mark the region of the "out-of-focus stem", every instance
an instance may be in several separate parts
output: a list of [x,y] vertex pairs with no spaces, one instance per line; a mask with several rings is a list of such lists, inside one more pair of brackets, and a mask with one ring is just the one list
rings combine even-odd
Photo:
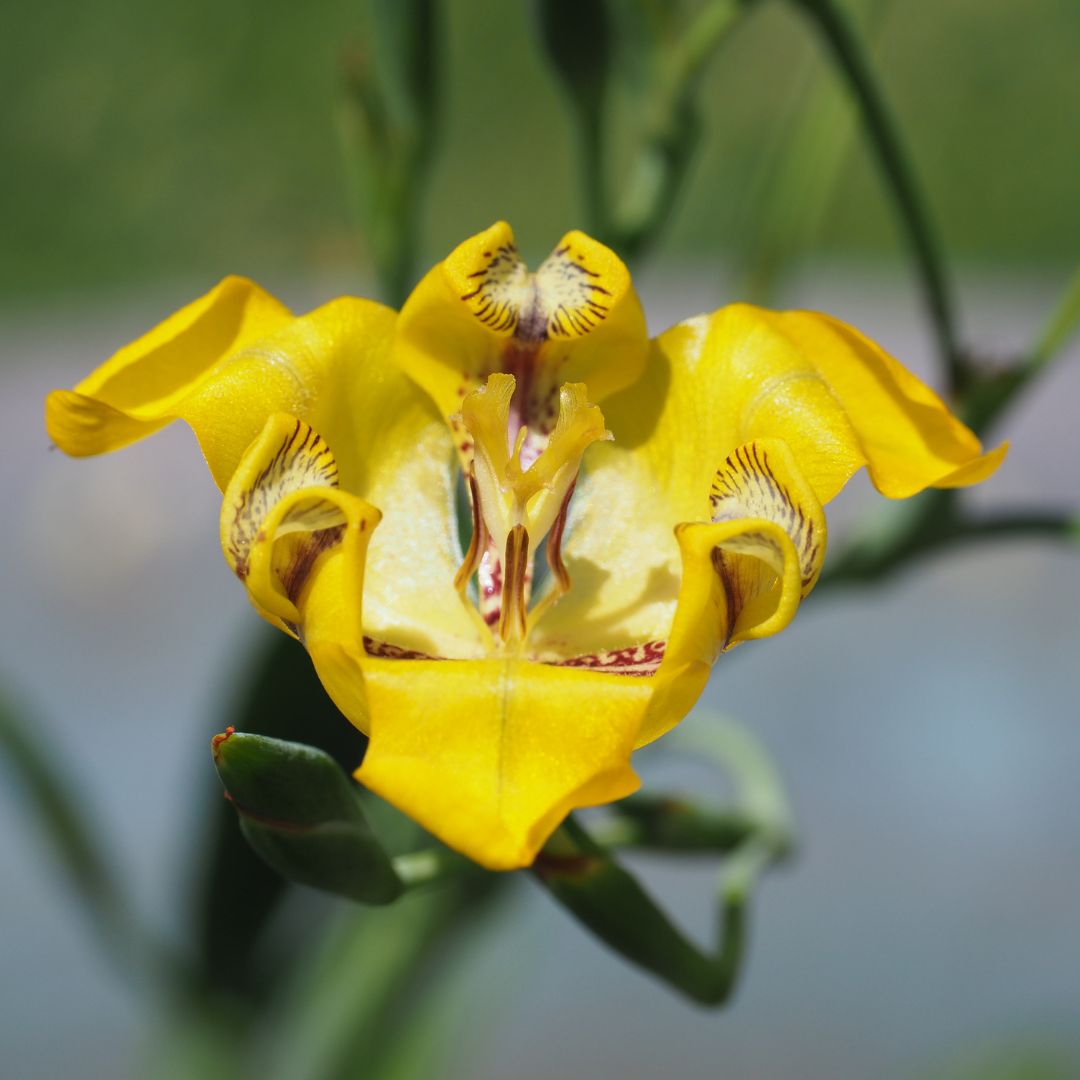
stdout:
[[846,81],[860,112],[863,123],[915,261],[926,305],[952,392],[960,392],[965,386],[971,371],[958,347],[952,300],[939,242],[912,167],[876,77],[858,37],[848,19],[833,0],[793,0],[805,10],[820,32]]
[[0,697],[0,764],[6,765],[15,783],[11,786],[16,794],[20,794],[53,848],[58,864],[78,897],[109,958],[124,975],[160,990],[180,976],[177,960],[149,935],[132,911],[127,894],[110,863],[86,807],[80,805],[55,750],[44,744],[42,732],[23,722],[15,707]]
[[609,230],[607,200],[604,175],[604,150],[603,127],[601,119],[596,115],[581,113],[578,122],[583,200],[585,209],[585,218],[590,235],[605,236]]
[[[801,72],[793,73],[788,117],[775,134],[770,150],[763,155],[756,179],[749,184],[745,211],[739,216],[746,222],[741,283],[735,294],[756,303],[769,304],[782,273],[809,249],[820,230],[856,141],[858,115],[854,103],[819,56],[807,56]],[[888,6],[887,0],[862,0],[859,9],[868,33],[874,33]]]
[[1080,269],[1078,269],[1070,280],[1050,318],[1029,354],[1026,366],[1033,374],[1042,370],[1048,362],[1054,358],[1067,343],[1080,326]]
[[373,1078],[386,1076],[388,1061],[395,1053],[416,1005],[438,985],[442,958],[462,940],[471,922],[488,913],[504,879],[477,870],[442,888],[406,896],[396,904],[379,912],[379,919],[366,918],[362,908],[342,913],[341,921],[310,959],[283,1004],[273,1038],[262,1049],[269,1052],[257,1074],[271,1080],[346,1080],[359,1074]]
[[372,256],[382,298],[397,307],[403,302],[415,280],[420,210],[438,128],[438,12],[435,0],[369,0],[371,47],[348,50],[344,56],[345,102],[343,137],[355,211]]
[[642,258],[655,243],[670,218],[701,135],[701,123],[696,102],[697,88],[706,63],[740,16],[755,0],[714,0],[699,12],[695,20],[670,46],[657,41],[651,44],[656,53],[648,66],[654,73],[646,94],[650,114],[639,149],[621,193],[615,201],[618,211],[611,218],[605,239],[630,263]]
[[828,563],[816,590],[838,585],[867,584],[879,581],[904,568],[917,559],[957,545],[1028,538],[1051,539],[1074,543],[1080,542],[1080,513],[1058,510],[1042,511],[1008,510],[988,515],[971,515],[961,511],[957,493],[949,490],[930,490],[904,506],[891,506],[884,527],[854,543],[836,559]]
[[1023,393],[1059,354],[1080,325],[1080,269],[1069,282],[1047,322],[1025,359],[1015,366],[1002,371],[983,376],[973,384],[962,405],[962,413],[966,422],[979,432],[985,431],[1009,408],[1013,406]]

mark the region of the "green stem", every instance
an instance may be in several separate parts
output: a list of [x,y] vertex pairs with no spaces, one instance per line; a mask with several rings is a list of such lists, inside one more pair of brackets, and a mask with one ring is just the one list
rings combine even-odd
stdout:
[[355,1076],[379,1077],[399,1046],[399,1034],[406,1028],[418,1004],[430,990],[448,950],[460,945],[471,923],[487,914],[505,879],[477,871],[441,889],[412,894],[370,919],[361,909],[347,914],[311,959],[281,1006],[271,1039],[262,1047],[268,1053],[257,1074],[271,1080],[346,1080]]
[[962,520],[954,531],[947,539],[951,542],[966,540],[981,541],[990,541],[1020,538],[1049,538],[1076,542],[1080,541],[1080,512],[1071,515],[1057,512],[1010,512],[991,517]]
[[1080,325],[1080,269],[1078,269],[1069,282],[1051,316],[1030,353],[1026,367],[1033,373],[1039,372],[1063,349]]
[[964,420],[975,430],[981,433],[990,427],[1022,394],[1060,353],[1080,325],[1080,269],[1070,280],[1025,361],[1013,368],[985,375],[972,387],[963,404],[962,412]]
[[603,124],[600,116],[585,107],[574,109],[578,117],[579,145],[583,198],[587,228],[591,235],[602,236],[609,232],[607,196],[604,175],[604,153]]
[[701,10],[695,20],[674,44],[654,58],[655,73],[645,97],[652,116],[618,204],[619,210],[603,239],[631,263],[643,257],[652,247],[670,218],[700,138],[702,126],[696,103],[696,90],[706,63],[741,15],[756,0],[714,0]]
[[617,864],[571,816],[567,818],[533,865],[536,879],[591,932],[630,962],[650,972],[701,1005],[718,1006],[728,1001],[736,985],[745,948],[747,890],[722,887],[718,951],[711,955],[686,938],[631,874]]
[[679,52],[679,63],[680,77],[684,83],[690,83],[698,78],[706,63],[723,38],[732,27],[740,14],[756,0],[712,0],[700,12],[681,40]]
[[710,722],[680,733],[679,741],[705,753],[733,775],[740,809],[727,815],[698,811],[682,801],[639,796],[632,805],[614,808],[615,825],[630,823],[621,836],[608,830],[607,838],[635,843],[643,838],[651,849],[682,852],[703,850],[705,839],[728,856],[718,884],[718,948],[711,954],[686,938],[632,875],[617,863],[599,840],[569,817],[544,847],[533,868],[537,880],[590,931],[629,961],[650,972],[702,1005],[717,1006],[726,1002],[735,989],[745,953],[748,905],[759,876],[769,867],[789,855],[792,846],[789,811],[779,779],[765,750],[746,732],[729,723]]
[[[819,234],[856,141],[859,118],[850,96],[819,57],[808,56],[791,80],[786,118],[773,134],[772,141],[749,185],[739,219],[743,221],[741,285],[736,294],[767,306],[783,273],[808,249]],[[887,0],[862,0],[860,7],[869,34],[873,36],[888,6]]]
[[686,799],[640,792],[609,806],[607,819],[590,827],[591,836],[606,849],[638,848],[671,852],[713,855],[733,851],[743,844],[757,831],[759,824],[753,817],[743,811],[721,811],[700,807]]
[[718,717],[700,709],[695,712],[698,723],[681,727],[675,739],[676,746],[711,759],[732,777],[736,791],[736,802],[742,814],[755,823],[753,842],[764,839],[770,846],[774,860],[790,855],[793,844],[792,817],[781,779],[767,750],[748,730],[727,717]]
[[980,543],[1027,538],[1061,540],[1073,543],[1080,541],[1080,514],[1056,511],[1006,511],[990,516],[969,516],[960,512],[954,491],[935,490],[926,493],[902,509],[895,507],[883,529],[854,544],[837,559],[828,564],[817,588],[849,584],[865,584],[881,580],[905,567],[914,560],[963,543]]
[[867,56],[849,20],[833,0],[792,0],[804,8],[822,35],[847,83],[858,108],[916,264],[926,305],[953,393],[961,391],[969,381],[969,368],[958,346],[952,302],[939,242],[899,133]]

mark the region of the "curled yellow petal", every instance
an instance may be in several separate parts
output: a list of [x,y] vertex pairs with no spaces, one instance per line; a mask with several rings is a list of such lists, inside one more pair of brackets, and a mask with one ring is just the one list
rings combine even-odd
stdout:
[[153,433],[176,416],[176,405],[189,394],[218,362],[285,324],[291,317],[288,309],[250,280],[229,276],[204,296],[185,306],[146,334],[121,349],[72,390],[55,390],[46,400],[46,426],[57,447],[74,456],[87,456],[114,450]]
[[[712,521],[680,523],[675,532],[684,566],[678,602],[663,662],[656,678],[662,681],[679,671],[707,671],[721,651],[745,640],[772,636],[785,628],[818,579],[825,555],[826,527],[824,513],[810,485],[800,473],[790,450],[783,441],[761,439],[745,445],[730,453],[715,474],[710,494]],[[639,737],[640,744],[652,740],[682,719],[670,701],[658,696]]]
[[273,412],[288,412],[313,425],[336,446],[347,482],[355,485],[361,474],[351,435],[366,398],[368,384],[383,385],[395,313],[377,303],[348,297],[335,300],[304,316],[293,318],[283,306],[251,282],[232,277],[116,354],[71,391],[55,391],[46,399],[46,427],[59,448],[80,456],[115,449],[155,431],[174,419],[183,419],[192,427],[218,486],[223,490],[244,452]]
[[891,498],[906,498],[929,486],[956,486],[976,483],[994,472],[1004,455],[1004,446],[985,455],[977,436],[952,414],[940,396],[861,332],[828,315],[802,311],[774,312],[746,305],[732,305],[707,317],[699,347],[702,360],[718,369],[709,376],[722,381],[728,397],[724,413],[740,441],[760,437],[784,438],[823,503],[829,501],[857,468],[865,464],[878,491]]
[[679,593],[683,558],[672,531],[678,523],[710,520],[709,487],[718,463],[738,446],[765,438],[783,441],[820,504],[830,501],[859,468],[867,466],[877,487],[890,498],[910,495],[928,486],[956,486],[979,482],[995,470],[1005,453],[1005,446],[984,454],[978,438],[953,415],[936,394],[861,334],[825,316],[804,312],[775,313],[740,303],[684,322],[655,338],[643,376],[633,386],[604,401],[604,415],[615,441],[596,446],[586,458],[561,555],[576,586],[545,613],[533,636],[555,648],[572,636],[586,649],[612,648],[668,636]]
[[[378,510],[338,488],[337,463],[325,442],[309,425],[287,414],[274,414],[244,456],[225,491],[221,516],[221,539],[227,562],[246,586],[254,606],[271,622],[296,635],[307,636],[306,614],[310,588],[329,554],[348,543],[349,559],[330,576],[336,579],[343,571],[350,572],[331,608],[332,638],[358,644],[362,636],[360,612],[363,561],[371,531],[381,518]],[[327,605],[316,603],[312,610],[324,624],[328,620]]]

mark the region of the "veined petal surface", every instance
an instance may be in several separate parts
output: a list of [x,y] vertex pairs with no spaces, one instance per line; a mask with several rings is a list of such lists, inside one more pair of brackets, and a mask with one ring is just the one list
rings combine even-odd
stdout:
[[627,269],[612,251],[576,230],[566,234],[534,274],[521,261],[510,225],[500,222],[463,243],[423,278],[402,308],[395,341],[395,360],[430,394],[446,418],[456,414],[464,397],[497,371],[517,377],[522,417],[534,428],[555,420],[558,386],[566,382],[586,382],[594,402],[632,383],[642,371],[647,345],[645,318]]
[[363,664],[370,714],[371,743],[356,779],[388,799],[450,845],[493,870],[527,866],[562,818],[575,808],[608,802],[631,794],[639,782],[628,761],[653,688],[648,680],[507,659],[461,662],[378,660],[367,658]]

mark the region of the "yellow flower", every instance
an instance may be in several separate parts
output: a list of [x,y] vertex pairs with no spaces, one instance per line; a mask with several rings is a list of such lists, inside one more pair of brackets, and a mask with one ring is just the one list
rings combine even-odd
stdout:
[[[220,531],[225,555],[262,616],[303,641],[325,687],[344,714],[371,738],[357,778],[448,843],[491,869],[526,866],[569,810],[622,798],[638,787],[630,754],[674,726],[691,709],[721,651],[783,630],[818,578],[827,540],[822,508],[864,464],[879,491],[892,498],[980,481],[996,469],[1005,448],[988,454],[931,390],[859,332],[825,315],[735,305],[681,323],[651,341],[627,269],[611,251],[579,232],[568,233],[534,275],[525,269],[506,223],[467,240],[421,281],[399,314],[365,299],[341,298],[298,318],[250,281],[231,277],[111,358],[72,391],[54,391],[46,403],[47,426],[56,445],[76,456],[114,450],[181,418],[191,425],[224,497]],[[469,550],[458,543],[458,506],[473,519]]]

